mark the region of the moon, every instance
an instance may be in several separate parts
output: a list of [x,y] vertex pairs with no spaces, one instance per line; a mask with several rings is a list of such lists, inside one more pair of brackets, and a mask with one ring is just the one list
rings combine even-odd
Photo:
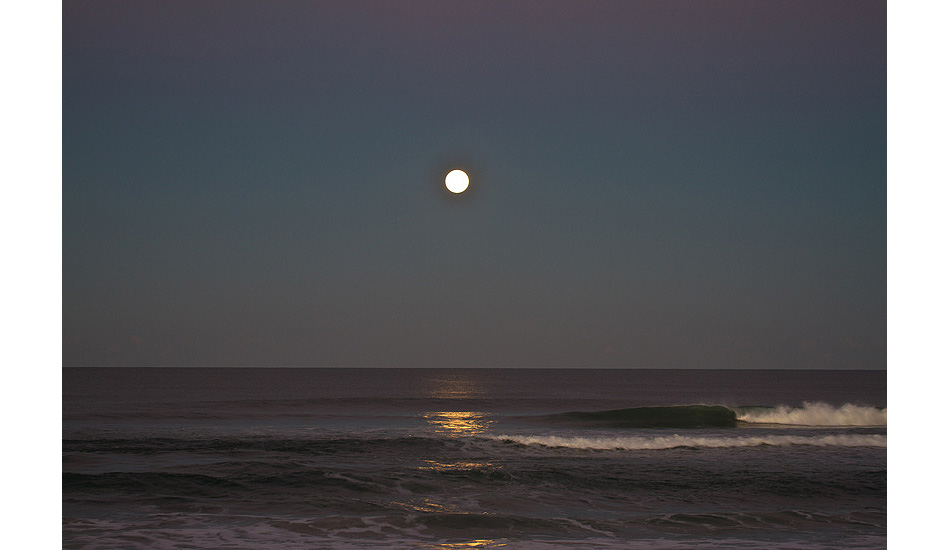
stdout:
[[465,172],[459,169],[454,169],[445,176],[445,187],[451,192],[457,194],[464,192],[469,187],[469,177]]

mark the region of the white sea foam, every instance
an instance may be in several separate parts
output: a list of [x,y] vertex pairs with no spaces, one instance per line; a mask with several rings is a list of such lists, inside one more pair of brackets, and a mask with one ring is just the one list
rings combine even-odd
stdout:
[[738,411],[737,416],[738,420],[751,423],[764,423],[809,426],[887,426],[887,409],[847,404],[837,407],[824,403],[813,403],[807,402],[801,407],[749,408]]
[[494,439],[519,443],[525,445],[536,445],[580,449],[603,450],[657,450],[681,447],[724,448],[740,447],[805,445],[809,446],[874,447],[886,447],[887,442],[886,435],[875,434],[801,435],[723,436],[685,436],[676,434],[667,436],[568,437],[562,436],[496,435]]

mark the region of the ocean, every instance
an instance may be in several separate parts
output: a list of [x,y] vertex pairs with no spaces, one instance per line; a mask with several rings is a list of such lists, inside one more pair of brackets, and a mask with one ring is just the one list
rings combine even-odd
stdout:
[[887,411],[885,371],[222,368],[63,368],[63,547],[73,549],[188,548],[231,549],[410,549],[495,548],[527,549],[700,548],[886,548]]

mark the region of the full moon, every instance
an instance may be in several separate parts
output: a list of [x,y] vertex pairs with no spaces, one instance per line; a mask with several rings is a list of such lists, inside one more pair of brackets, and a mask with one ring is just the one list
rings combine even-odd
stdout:
[[467,189],[469,185],[469,177],[463,170],[456,169],[449,172],[445,177],[445,187],[451,192],[456,194],[461,193]]

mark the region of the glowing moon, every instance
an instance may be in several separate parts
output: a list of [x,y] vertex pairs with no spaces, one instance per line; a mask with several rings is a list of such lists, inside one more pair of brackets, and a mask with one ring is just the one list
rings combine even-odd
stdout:
[[461,193],[467,189],[469,185],[469,177],[463,170],[456,169],[449,172],[445,177],[445,187],[451,192],[456,194]]

